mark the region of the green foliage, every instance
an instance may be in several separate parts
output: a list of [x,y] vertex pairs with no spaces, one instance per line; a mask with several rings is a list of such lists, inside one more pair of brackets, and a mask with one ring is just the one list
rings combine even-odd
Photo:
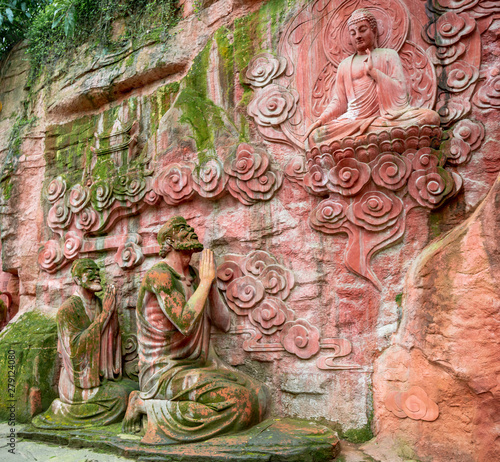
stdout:
[[154,36],[158,40],[165,40],[168,36],[168,32],[178,19],[177,0],[7,0],[0,0],[0,61],[13,45],[24,38],[28,38],[29,52],[33,72],[40,73],[44,66],[55,61],[64,56],[68,56],[79,46],[86,42],[104,49],[113,51],[112,30],[114,21],[122,18],[127,28],[119,40],[131,40]]
[[45,6],[50,0],[0,0],[0,61],[4,57],[7,52],[18,42],[23,39],[31,21],[36,12]]
[[112,31],[113,22],[118,19],[123,19],[127,27],[125,33],[119,40],[135,39],[149,34],[154,30],[159,30],[159,39],[167,39],[168,31],[175,23],[177,19],[176,0],[122,0],[118,2],[114,0],[52,0],[35,18],[28,32],[30,56],[33,68],[38,69],[43,65],[54,61],[70,53],[83,43],[88,42],[92,45],[107,49],[113,48]]

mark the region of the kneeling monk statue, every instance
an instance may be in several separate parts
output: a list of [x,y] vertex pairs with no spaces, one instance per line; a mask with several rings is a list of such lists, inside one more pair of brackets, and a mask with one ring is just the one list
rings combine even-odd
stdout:
[[[229,310],[222,300],[215,284],[216,271],[212,250],[204,249],[194,231],[182,217],[173,217],[160,229],[157,238],[161,247],[160,256],[163,260],[152,267],[145,275],[139,290],[137,305],[140,392],[132,392],[123,426],[125,432],[136,433],[142,431],[142,416],[147,415],[147,430],[142,442],[152,444],[169,444],[201,441],[219,435],[241,431],[260,422],[266,410],[267,392],[262,384],[222,362],[210,346],[211,324],[227,332],[230,326]],[[199,276],[189,264],[193,253],[202,251]]]
[[90,259],[78,259],[72,266],[71,273],[77,286],[75,293],[61,305],[57,314],[58,336],[58,350],[62,360],[61,372],[58,386],[59,396],[47,411],[35,417],[32,422],[34,426],[41,428],[68,429],[92,426],[100,426],[120,422],[124,416],[130,392],[137,388],[134,382],[122,378],[121,340],[115,303],[115,288],[111,284],[106,287],[101,310],[101,301],[95,294],[102,290],[98,265]]
[[410,107],[409,98],[403,66],[397,52],[391,49],[377,48],[378,35],[377,20],[367,8],[354,11],[347,23],[350,41],[356,52],[342,61],[338,68],[332,99],[317,121],[308,128],[304,140],[309,139],[309,147],[327,145],[332,142],[350,136],[354,137],[372,132],[377,132],[395,127],[408,127],[412,125],[423,125],[440,126],[440,117],[434,110]]

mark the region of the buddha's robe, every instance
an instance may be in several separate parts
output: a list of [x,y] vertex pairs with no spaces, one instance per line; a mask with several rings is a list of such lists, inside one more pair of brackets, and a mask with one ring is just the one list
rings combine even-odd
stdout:
[[182,318],[183,309],[196,288],[194,269],[190,268],[191,278],[187,280],[164,262],[160,262],[147,272],[141,284],[137,305],[140,395],[145,403],[148,421],[147,430],[142,442],[153,444],[167,444],[200,441],[222,434],[240,431],[261,421],[264,415],[267,401],[267,393],[262,384],[222,362],[210,346],[211,317],[210,306],[206,307],[196,320],[183,320],[183,328],[176,327],[175,320]]
[[439,126],[440,122],[439,115],[433,110],[422,108],[412,108],[409,103],[409,99],[403,67],[396,50],[377,48],[372,51],[373,68],[379,71],[376,82],[371,76],[367,75],[359,79],[353,80],[352,75],[352,66],[355,55],[346,58],[339,65],[332,99],[319,118],[323,124],[311,134],[309,147],[327,145],[336,140],[340,140],[348,136],[354,137],[370,132],[376,132],[393,127],[408,127],[412,125],[432,125]]
[[100,311],[94,315],[86,312],[82,299],[74,295],[65,301],[58,311],[57,317],[58,333],[58,350],[62,361],[60,377],[58,386],[59,396],[47,411],[35,417],[31,423],[40,428],[67,429],[106,425],[121,421],[125,413],[130,392],[138,387],[133,382],[121,378],[121,343],[117,315],[114,311],[102,332],[103,322],[99,320]]

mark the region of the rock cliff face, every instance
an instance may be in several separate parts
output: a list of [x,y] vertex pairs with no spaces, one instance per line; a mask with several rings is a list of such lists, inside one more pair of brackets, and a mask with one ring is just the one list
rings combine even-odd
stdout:
[[[443,237],[435,241],[422,252],[409,269],[403,300],[403,316],[400,328],[392,346],[385,351],[375,363],[374,388],[377,427],[379,438],[384,439],[399,435],[415,446],[419,455],[434,461],[495,460],[500,452],[500,441],[498,437],[498,424],[500,413],[500,390],[499,386],[500,366],[499,340],[500,276],[500,178],[498,178],[488,195],[471,217]],[[439,418],[431,423],[407,418],[401,419],[387,408],[385,401],[394,391],[405,391],[411,386],[418,386],[426,390],[429,398],[439,406]],[[425,407],[426,403],[415,400],[414,405]]]
[[[396,0],[314,1],[264,1],[217,0],[196,11],[186,0],[183,17],[166,42],[154,37],[141,44],[117,35],[110,49],[96,52],[85,45],[27,87],[28,66],[23,45],[16,47],[0,68],[1,252],[0,290],[13,292],[11,315],[38,310],[52,318],[74,287],[68,270],[76,257],[92,257],[103,270],[103,280],[119,287],[117,300],[123,337],[125,370],[130,379],[137,376],[135,309],[139,284],[145,272],[159,259],[155,234],[168,217],[183,215],[217,256],[219,286],[233,314],[231,332],[211,334],[221,358],[267,384],[273,393],[272,414],[326,421],[354,441],[371,438],[373,429],[380,441],[411,446],[420,460],[492,461],[500,450],[494,431],[500,415],[498,392],[499,224],[498,218],[500,157],[498,44],[500,7],[484,1],[436,2],[421,2]],[[370,7],[378,17],[382,46],[396,50],[403,66],[412,105],[438,111],[441,127],[410,127],[342,140],[314,151],[301,140],[307,126],[317,120],[330,98],[339,62],[354,51],[346,44],[345,24],[354,8]],[[36,397],[44,406],[53,396]],[[56,346],[43,344],[51,353]]]

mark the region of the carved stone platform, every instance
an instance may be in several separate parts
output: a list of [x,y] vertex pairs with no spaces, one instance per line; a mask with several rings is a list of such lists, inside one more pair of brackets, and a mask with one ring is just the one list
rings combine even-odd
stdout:
[[71,431],[43,430],[28,426],[18,433],[18,437],[44,442],[66,445],[73,448],[91,448],[111,452],[143,462],[155,462],[167,460],[171,462],[205,462],[228,461],[262,462],[271,460],[275,462],[323,462],[335,460],[340,451],[340,445],[336,433],[327,427],[309,421],[292,419],[269,419],[247,431],[232,435],[219,437],[200,443],[156,446],[141,444],[141,437],[121,433],[121,424]]

